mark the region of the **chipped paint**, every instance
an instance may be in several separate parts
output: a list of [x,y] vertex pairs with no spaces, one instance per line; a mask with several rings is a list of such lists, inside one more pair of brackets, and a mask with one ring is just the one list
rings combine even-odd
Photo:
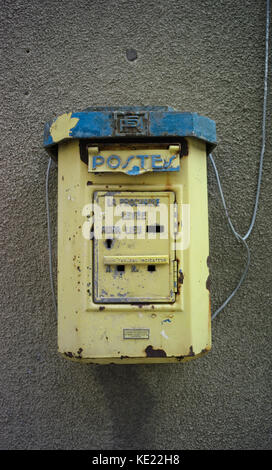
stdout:
[[58,142],[64,139],[70,138],[71,136],[71,130],[75,127],[79,120],[79,118],[71,118],[72,114],[71,112],[62,115],[57,118],[53,123],[50,128],[50,134],[53,140],[53,142]]
[[150,345],[146,347],[145,352],[147,357],[165,357],[167,356],[165,351],[161,349],[154,349],[152,345]]
[[179,269],[178,283],[181,284],[183,284],[184,280],[184,275],[182,269]]
[[[120,136],[127,137],[137,137],[137,135],[148,136],[155,138],[162,137],[177,137],[181,140],[184,137],[189,136],[206,141],[209,152],[216,146],[216,131],[215,122],[206,117],[201,116],[196,113],[189,113],[177,111],[170,107],[129,107],[127,106],[119,108],[108,107],[102,108],[93,107],[81,112],[73,113],[77,120],[77,125],[71,137],[75,139],[83,139],[104,138]],[[120,127],[121,120],[127,119],[130,115],[145,117],[141,125],[140,118],[136,124],[137,125],[125,127],[122,131]],[[51,133],[49,131],[52,127],[51,123],[45,123],[44,147],[52,147]],[[60,138],[52,141],[60,143],[63,138],[60,133]]]

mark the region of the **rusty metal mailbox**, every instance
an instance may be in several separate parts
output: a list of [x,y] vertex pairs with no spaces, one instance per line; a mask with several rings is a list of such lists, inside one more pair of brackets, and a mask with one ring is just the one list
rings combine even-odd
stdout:
[[58,350],[65,358],[84,363],[144,363],[185,361],[202,355],[211,348],[211,320],[208,285],[208,221],[206,155],[216,142],[215,123],[211,120],[193,113],[183,113],[168,107],[109,107],[105,108],[89,108],[84,111],[64,114],[46,125],[44,145],[58,162]]

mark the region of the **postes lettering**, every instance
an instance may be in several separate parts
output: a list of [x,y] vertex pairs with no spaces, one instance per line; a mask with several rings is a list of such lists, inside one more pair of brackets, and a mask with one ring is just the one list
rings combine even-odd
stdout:
[[178,155],[172,155],[167,161],[160,154],[148,155],[144,155],[139,154],[135,155],[131,155],[124,160],[118,155],[113,154],[106,158],[101,155],[92,156],[92,170],[97,171],[101,170],[102,172],[102,167],[106,166],[110,170],[120,171],[125,172],[132,175],[138,174],[145,170],[158,171],[179,171],[180,168]]

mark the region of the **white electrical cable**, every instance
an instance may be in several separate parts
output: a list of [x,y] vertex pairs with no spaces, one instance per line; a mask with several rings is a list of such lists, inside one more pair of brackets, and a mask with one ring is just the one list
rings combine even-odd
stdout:
[[47,217],[48,237],[49,259],[49,268],[50,282],[53,301],[55,312],[57,318],[57,305],[54,287],[53,273],[52,264],[52,253],[51,232],[50,214],[49,201],[49,179],[50,171],[53,161],[51,157],[49,159],[46,176],[46,201]]
[[212,320],[220,313],[233,297],[240,287],[246,277],[250,263],[250,251],[246,241],[253,229],[255,223],[258,207],[261,184],[263,168],[263,162],[265,150],[266,130],[267,97],[268,81],[268,67],[269,45],[269,36],[270,14],[270,0],[267,0],[266,5],[266,18],[265,61],[264,86],[263,111],[262,132],[262,145],[260,157],[258,179],[255,202],[252,218],[248,231],[243,237],[235,230],[228,213],[218,172],[212,154],[208,154],[213,167],[215,174],[221,198],[228,222],[233,233],[237,240],[243,243],[247,251],[247,263],[240,279],[236,287],[233,291],[223,303],[212,315]]
[[262,131],[262,146],[260,158],[258,179],[256,195],[255,204],[252,218],[251,223],[247,232],[243,238],[245,240],[248,238],[254,226],[257,212],[259,199],[262,176],[263,162],[265,149],[266,131],[266,122],[267,102],[268,80],[268,68],[269,46],[269,36],[270,14],[270,0],[267,0],[266,5],[266,33],[265,46],[266,44],[265,51],[265,62],[264,85],[263,112]]
[[250,251],[248,246],[246,242],[242,236],[235,230],[228,213],[221,185],[219,176],[212,154],[209,154],[209,157],[213,166],[221,198],[227,219],[231,229],[234,235],[238,241],[242,242],[245,247],[247,251],[247,262],[245,268],[241,277],[236,287],[228,297],[223,303],[212,315],[212,320],[214,320],[216,316],[220,313],[233,297],[236,293],[242,284],[247,274],[249,268],[250,262]]

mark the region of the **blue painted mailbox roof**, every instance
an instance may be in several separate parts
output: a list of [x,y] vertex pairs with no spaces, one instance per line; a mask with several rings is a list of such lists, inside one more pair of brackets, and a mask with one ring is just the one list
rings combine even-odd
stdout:
[[56,118],[50,122],[46,123],[44,133],[44,146],[50,151],[60,142],[71,139],[114,138],[119,140],[122,138],[155,137],[194,137],[203,140],[207,142],[209,151],[216,145],[216,126],[214,121],[206,117],[201,116],[196,113],[181,112],[167,106],[124,106],[122,107],[98,107],[88,108],[80,112],[68,113]]

